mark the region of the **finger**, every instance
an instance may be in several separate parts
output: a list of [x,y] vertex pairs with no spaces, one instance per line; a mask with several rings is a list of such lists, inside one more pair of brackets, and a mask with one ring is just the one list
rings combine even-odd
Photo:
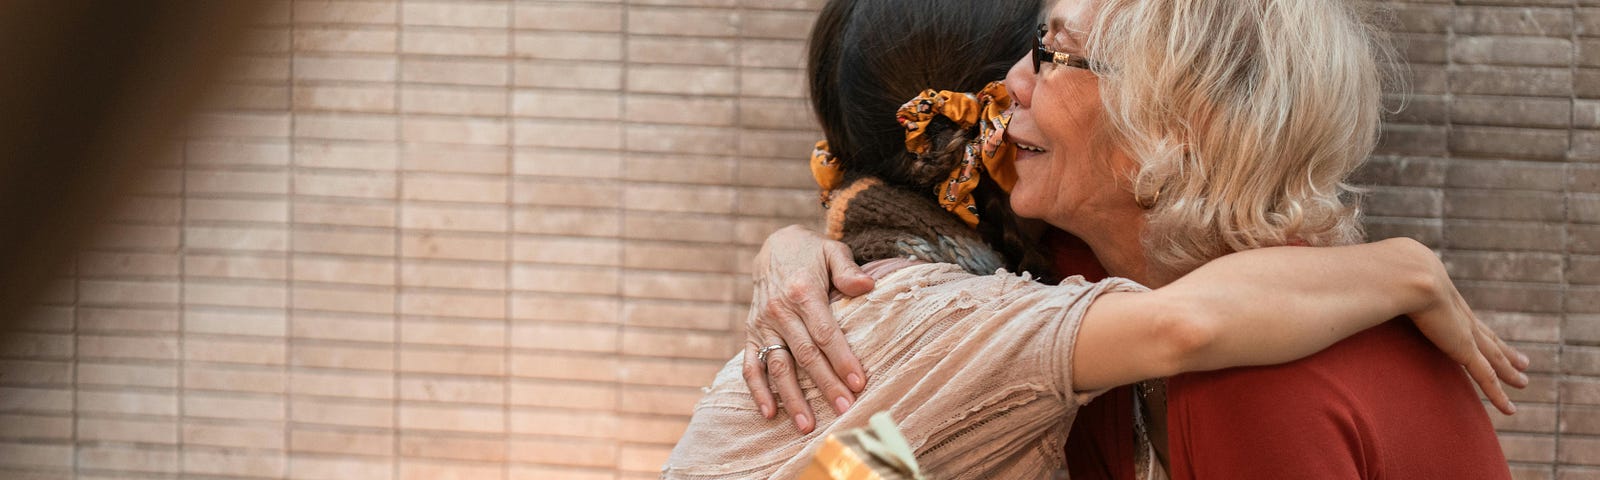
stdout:
[[1517,388],[1523,388],[1528,384],[1526,375],[1514,367],[1511,361],[1502,349],[1503,343],[1499,341],[1497,336],[1482,323],[1478,323],[1475,334],[1479,350],[1485,355],[1500,380]]
[[788,332],[786,339],[789,343],[791,354],[800,368],[810,377],[836,413],[844,413],[855,401],[854,394],[837,375],[832,365],[816,342],[811,340],[810,333],[806,331],[804,326],[799,326],[800,332]]
[[759,347],[753,337],[747,337],[742,372],[748,388],[760,412],[767,419],[773,418],[777,409],[771,388],[767,382],[766,369],[760,362],[758,358]]
[[855,262],[850,248],[845,244],[838,242],[830,242],[824,244],[823,252],[824,258],[828,266],[833,287],[847,296],[861,296],[871,291],[875,283],[874,279],[863,271]]
[[1519,371],[1526,372],[1530,365],[1530,359],[1518,349],[1510,345],[1502,338],[1495,334],[1495,340],[1498,344],[1501,350],[1511,361],[1514,367]]
[[1478,385],[1485,395],[1496,408],[1506,415],[1512,415],[1516,413],[1516,407],[1510,400],[1495,374],[1493,369],[1485,358],[1479,357],[1467,365],[1468,373]]
[[769,352],[767,356],[766,368],[770,380],[777,388],[780,402],[800,433],[809,433],[815,428],[814,418],[807,403],[803,392],[797,382],[794,360],[787,350],[777,349]]
[[[824,358],[823,362],[812,362],[799,351],[795,352],[797,359],[826,395],[839,413],[843,413],[854,400],[853,394],[865,388],[865,371],[859,360],[850,349],[843,332],[839,326],[830,306],[820,298],[808,297],[800,305],[802,320],[801,324],[809,341],[815,344]],[[795,346],[801,337],[793,331],[785,339],[796,340]]]

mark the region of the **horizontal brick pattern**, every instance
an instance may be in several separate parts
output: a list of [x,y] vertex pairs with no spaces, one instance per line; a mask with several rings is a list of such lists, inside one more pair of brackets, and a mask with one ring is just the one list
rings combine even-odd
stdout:
[[1411,236],[1439,249],[1454,278],[1478,313],[1533,359],[1531,387],[1513,393],[1521,412],[1512,418],[1491,413],[1515,477],[1522,479],[1600,478],[1600,431],[1593,427],[1600,415],[1600,326],[1599,236],[1600,146],[1600,56],[1600,2],[1589,0],[1460,0],[1391,2],[1395,44],[1408,65],[1404,75],[1410,95],[1390,97],[1397,110],[1384,130],[1382,146],[1357,181],[1373,187],[1366,197],[1368,231],[1374,237]]
[[222,90],[111,218],[32,316],[0,348],[0,478],[83,478],[528,479],[655,478],[705,380],[738,348],[748,283],[745,263],[766,233],[784,224],[813,221],[815,206],[801,159],[816,135],[799,90],[802,43],[819,2],[404,0],[283,0],[250,31],[251,43],[233,62]]
[[[766,234],[785,224],[815,222],[814,195],[802,158],[817,135],[803,99],[803,41],[821,0],[284,0],[257,25],[220,93],[104,225],[100,233],[0,349],[0,477],[34,479],[188,478],[539,479],[654,478],[708,377],[740,346],[750,256]],[[1410,95],[1386,128],[1381,149],[1361,175],[1372,236],[1413,236],[1439,249],[1475,308],[1534,359],[1533,386],[1515,394],[1523,413],[1494,419],[1518,479],[1600,478],[1600,216],[1600,14],[1597,0],[1389,1]]]

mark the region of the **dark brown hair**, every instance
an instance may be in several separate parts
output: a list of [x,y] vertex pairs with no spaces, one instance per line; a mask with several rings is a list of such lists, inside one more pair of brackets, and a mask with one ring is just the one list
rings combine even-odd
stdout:
[[[830,0],[822,9],[811,35],[807,70],[812,104],[833,153],[839,158],[846,178],[877,177],[889,185],[912,190],[934,200],[934,185],[945,178],[961,159],[965,141],[975,134],[974,129],[962,129],[947,120],[937,119],[928,127],[934,148],[924,155],[909,154],[904,145],[904,131],[894,118],[899,107],[926,89],[976,92],[992,81],[1003,79],[1010,67],[1030,51],[1043,1],[1037,0]],[[985,241],[1004,255],[1008,268],[1049,277],[1049,263],[1024,236],[1004,192],[986,175],[974,193],[980,220],[978,231]]]

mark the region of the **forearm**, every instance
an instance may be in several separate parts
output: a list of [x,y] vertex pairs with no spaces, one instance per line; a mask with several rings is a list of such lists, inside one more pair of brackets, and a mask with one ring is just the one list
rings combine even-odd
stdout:
[[1284,247],[1252,250],[1221,257],[1153,293],[1183,308],[1176,320],[1189,335],[1173,367],[1181,371],[1200,371],[1239,366],[1283,363],[1305,357],[1355,333],[1405,313],[1420,310],[1436,298],[1431,268],[1432,253],[1411,239],[1398,239],[1353,246],[1320,248]]

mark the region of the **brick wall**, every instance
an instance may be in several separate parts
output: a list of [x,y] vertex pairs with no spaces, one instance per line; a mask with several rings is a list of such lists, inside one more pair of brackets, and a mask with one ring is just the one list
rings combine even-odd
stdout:
[[[296,1],[263,18],[225,89],[76,260],[40,308],[0,349],[0,477],[33,479],[190,478],[653,478],[706,380],[736,348],[748,292],[747,260],[766,233],[784,224],[811,222],[817,210],[803,158],[816,134],[806,115],[799,70],[805,33],[820,0],[435,1]],[[1372,185],[1370,229],[1378,236],[1411,235],[1439,248],[1480,312],[1535,357],[1534,386],[1517,395],[1523,414],[1495,418],[1519,478],[1600,478],[1600,163],[1600,36],[1599,2],[1593,0],[1461,1],[1395,3],[1413,94],[1361,181]]]

